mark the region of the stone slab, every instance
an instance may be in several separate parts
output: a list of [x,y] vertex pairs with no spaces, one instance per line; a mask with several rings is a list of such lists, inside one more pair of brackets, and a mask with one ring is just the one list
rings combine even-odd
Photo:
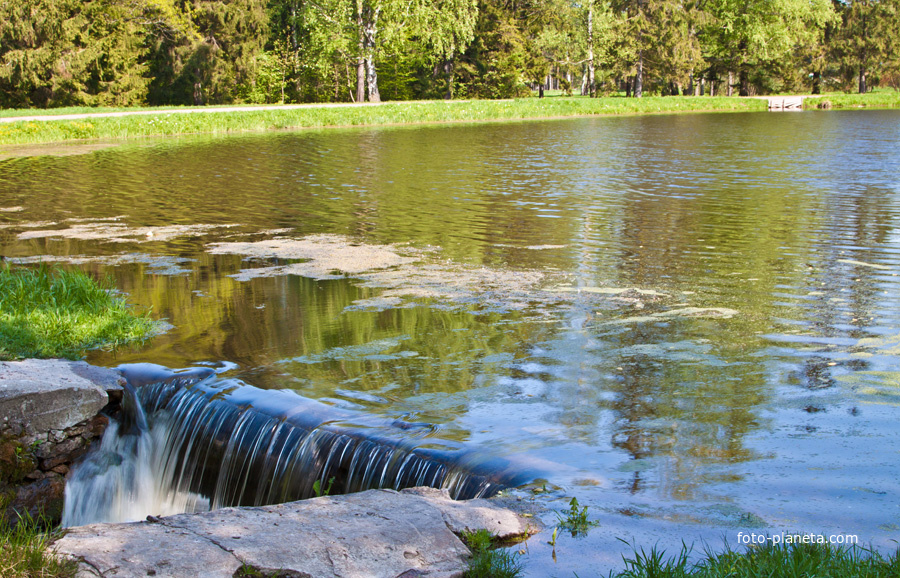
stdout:
[[232,576],[241,566],[240,561],[230,552],[212,545],[209,540],[187,530],[142,522],[119,524],[94,524],[70,529],[56,547],[60,553],[69,554],[80,561],[78,578],[106,576],[150,576],[179,578],[194,577],[214,578],[224,576]]
[[97,524],[73,529],[54,546],[58,553],[81,560],[83,575],[127,577],[148,576],[232,576],[243,564],[270,575],[317,578],[392,578],[413,576],[447,578],[464,576],[470,553],[453,529],[466,528],[473,531],[484,528],[506,537],[524,534],[528,528],[526,522],[511,512],[484,500],[454,501],[438,489],[418,488],[409,491],[380,490],[253,508],[229,508],[198,514],[183,514],[128,524]]
[[80,361],[28,359],[14,362],[0,362],[0,431],[11,431],[12,435],[24,435],[29,436],[54,430],[62,430],[94,417],[108,402],[107,390],[119,388],[120,374],[112,369],[94,367]]
[[434,507],[441,511],[445,523],[451,531],[458,535],[468,531],[476,531],[480,529],[486,529],[502,540],[509,540],[526,534],[533,533],[528,523],[511,510],[499,507],[488,499],[476,499],[464,501],[455,501],[450,499],[448,491],[425,487],[405,489],[401,493],[410,493],[418,495]]

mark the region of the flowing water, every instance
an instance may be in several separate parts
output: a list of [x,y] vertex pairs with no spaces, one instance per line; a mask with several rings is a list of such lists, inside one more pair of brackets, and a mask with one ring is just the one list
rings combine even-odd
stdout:
[[[896,110],[653,116],[404,128],[316,131],[139,142],[74,156],[0,160],[0,251],[12,261],[55,260],[113,276],[121,290],[173,327],[142,347],[88,354],[88,361],[105,366],[147,361],[171,367],[216,366],[217,380],[265,389],[288,389],[334,410],[413,427],[389,434],[400,443],[435,443],[513,459],[543,471],[547,482],[513,491],[535,507],[548,529],[530,540],[524,559],[528,576],[585,576],[620,568],[626,542],[672,548],[685,542],[737,545],[739,533],[806,532],[857,536],[860,543],[891,551],[900,535],[900,440],[896,434],[900,383],[900,117]],[[574,496],[600,524],[583,537],[560,535],[554,551],[547,543],[556,518]],[[207,497],[188,487],[173,508],[204,508]]]
[[521,464],[479,454],[458,444],[427,437],[430,428],[398,420],[388,421],[330,407],[286,391],[261,390],[234,379],[219,379],[211,368],[202,368],[173,372],[151,364],[128,364],[120,367],[127,380],[123,403],[101,444],[74,468],[67,484],[63,527],[110,521],[138,521],[149,515],[209,510],[233,506],[258,506],[282,503],[330,493],[346,494],[374,488],[399,489],[424,486],[447,489],[453,499],[489,498],[503,489],[522,485],[537,476]]

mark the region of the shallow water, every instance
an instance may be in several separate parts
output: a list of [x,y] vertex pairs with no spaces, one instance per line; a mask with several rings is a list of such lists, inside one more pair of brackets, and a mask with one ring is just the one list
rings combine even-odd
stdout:
[[[529,540],[525,559],[528,575],[585,576],[621,567],[622,541],[671,547],[696,541],[737,544],[738,532],[856,534],[860,542],[892,551],[900,534],[900,442],[896,433],[900,384],[900,112],[860,111],[649,116],[475,125],[307,132],[140,142],[79,156],[0,160],[0,210],[0,231],[0,251],[12,261],[50,255],[115,278],[120,289],[175,327],[140,349],[89,353],[88,361],[108,365],[145,360],[177,368],[201,363],[236,365],[224,373],[260,387],[285,388],[336,406],[436,425],[434,435],[548,466],[547,492],[518,491],[541,508],[549,530]],[[316,269],[295,254],[215,250],[213,244],[298,239],[325,234],[392,251],[414,261],[386,271],[362,271]],[[553,558],[548,534],[573,495],[600,524],[584,537],[559,536]],[[256,276],[263,268],[290,266],[301,273]]]

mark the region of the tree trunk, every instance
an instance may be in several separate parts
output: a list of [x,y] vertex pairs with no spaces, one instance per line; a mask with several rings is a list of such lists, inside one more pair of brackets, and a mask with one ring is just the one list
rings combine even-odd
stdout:
[[290,13],[289,35],[291,42],[291,48],[294,54],[298,53],[299,47],[298,33],[296,24],[297,20],[297,4],[295,2],[291,4]]
[[740,56],[739,81],[740,85],[739,90],[739,96],[745,97],[750,95],[749,66],[746,60],[745,52],[747,49],[747,45],[746,41],[741,41],[739,45],[738,50]]
[[362,0],[356,0],[356,16],[358,36],[357,51],[358,51],[357,64],[357,85],[355,102],[360,103],[365,102],[365,85],[366,77],[364,56],[365,52],[365,42]]
[[593,0],[589,0],[588,5],[588,62],[587,79],[589,95],[593,98],[595,95],[595,72],[594,63],[593,40]]
[[728,97],[732,97],[733,95],[734,75],[732,70],[728,70],[728,78],[727,93],[726,93]]
[[631,77],[627,77],[625,82],[625,86],[626,98],[630,98],[632,93],[632,82]]
[[377,82],[377,72],[374,61],[374,55],[377,45],[378,19],[380,12],[380,6],[367,13],[368,19],[364,18],[364,36],[366,82],[368,93],[368,101],[375,103],[381,102],[379,89]]
[[811,93],[815,95],[821,94],[821,72],[814,72],[813,77],[812,88]]
[[372,55],[370,54],[365,58],[366,74],[366,81],[368,92],[368,102],[376,103],[381,102],[377,81],[377,73]]
[[365,84],[366,78],[365,65],[365,61],[363,57],[359,57],[357,61],[357,85],[355,102],[362,103],[365,99]]
[[689,81],[687,89],[685,92],[685,95],[691,95],[696,96],[694,79],[693,70],[689,74]]
[[859,94],[864,94],[867,92],[867,88],[866,79],[867,73],[864,67],[860,66],[858,79],[859,87],[858,85]]
[[634,98],[642,98],[643,81],[642,77],[643,73],[643,50],[638,50],[638,57],[636,65],[636,73],[634,79]]
[[742,63],[739,75],[740,88],[739,86],[739,96],[750,96],[750,91],[749,74],[747,70],[747,66]]
[[446,59],[445,58],[443,66],[446,78],[446,87],[445,100],[452,100],[453,96],[453,62],[452,57],[450,57]]
[[197,79],[194,83],[193,90],[193,100],[195,106],[199,106],[204,104],[203,100],[202,83],[199,79],[201,74],[201,69],[195,68],[194,72]]

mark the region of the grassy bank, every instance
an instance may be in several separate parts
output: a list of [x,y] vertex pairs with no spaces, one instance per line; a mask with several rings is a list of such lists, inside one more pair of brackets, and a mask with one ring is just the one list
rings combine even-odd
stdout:
[[[718,97],[649,97],[640,99],[606,98],[555,97],[542,99],[532,98],[502,101],[421,101],[391,102],[376,106],[315,107],[286,109],[198,113],[177,113],[169,109],[160,109],[160,114],[151,116],[97,117],[75,120],[25,121],[0,124],[0,145],[49,143],[85,139],[118,139],[182,134],[219,133],[305,128],[388,125],[399,124],[514,120],[579,116],[712,111],[764,111],[767,105],[761,100]],[[58,110],[54,113],[78,113],[82,110]],[[42,111],[19,111],[24,113],[41,115]],[[92,112],[107,112],[103,108]]]
[[900,108],[900,91],[881,91],[864,94],[836,94],[809,98],[804,101],[804,109],[819,108],[848,109],[857,108]]
[[157,332],[157,325],[146,312],[139,313],[127,304],[124,298],[115,294],[109,281],[98,283],[86,274],[78,271],[66,271],[43,266],[37,269],[15,269],[4,265],[0,270],[0,360],[28,357],[59,357],[78,358],[87,349],[119,345],[132,341],[145,339]]
[[0,576],[7,578],[67,578],[76,575],[77,565],[72,561],[62,560],[48,552],[48,546],[55,535],[53,531],[44,530],[40,525],[29,519],[25,519],[14,527],[0,525]]
[[900,551],[886,558],[878,553],[859,547],[837,547],[813,544],[777,545],[769,544],[739,552],[730,549],[718,554],[707,551],[704,558],[696,562],[689,561],[690,552],[687,547],[674,557],[668,557],[653,548],[649,553],[639,548],[632,557],[625,558],[626,571],[611,575],[617,578],[749,578],[769,577],[790,578],[895,578],[900,575]]

